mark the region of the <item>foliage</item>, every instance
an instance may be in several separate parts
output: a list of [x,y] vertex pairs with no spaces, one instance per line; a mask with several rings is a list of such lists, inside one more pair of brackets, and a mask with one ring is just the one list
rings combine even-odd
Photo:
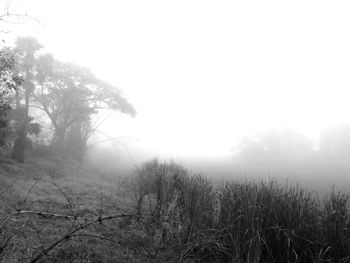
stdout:
[[91,121],[92,116],[100,109],[109,109],[132,115],[136,114],[135,110],[121,94],[121,91],[110,85],[98,79],[88,70],[79,66],[54,60],[53,57],[41,57],[40,66],[41,73],[37,88],[34,93],[35,101],[38,108],[42,109],[48,116],[54,128],[54,132],[52,144],[62,152],[69,153],[74,159],[81,160],[85,153],[87,141],[95,131]]
[[30,117],[29,112],[30,103],[34,92],[36,78],[38,74],[37,62],[37,53],[42,47],[35,38],[29,37],[21,37],[16,40],[16,45],[13,49],[15,53],[16,70],[23,79],[23,81],[17,89],[15,97],[16,103],[16,109],[19,114],[20,112],[19,118],[16,119],[16,137],[11,156],[14,159],[20,162],[24,162],[26,151],[29,144],[28,132],[30,123],[32,118]]
[[313,145],[310,139],[305,136],[294,131],[289,129],[277,129],[275,130],[270,130],[264,133],[249,137],[242,140],[235,150],[248,158],[270,158],[283,160],[294,159],[309,153],[313,151]]
[[[100,109],[107,109],[135,116],[136,112],[132,105],[123,97],[120,90],[94,76],[88,69],[72,64],[55,60],[52,55],[40,53],[43,46],[33,37],[21,37],[16,40],[16,47],[3,49],[0,54],[0,75],[1,79],[0,106],[0,128],[1,138],[9,138],[8,134],[12,131],[12,141],[8,144],[13,144],[12,158],[23,163],[25,157],[25,153],[31,141],[32,136],[38,136],[42,128],[32,114],[33,109],[41,109],[47,116],[47,120],[51,123],[53,130],[51,141],[52,148],[61,155],[69,157],[82,161],[86,150],[88,140],[98,127],[93,127],[92,118]],[[4,145],[7,140],[1,139],[0,145]],[[11,130],[9,126],[10,119],[13,123]],[[10,94],[15,88],[16,92]],[[9,104],[12,103],[12,110]]]
[[11,109],[11,95],[21,84],[23,80],[17,74],[15,70],[15,62],[14,53],[9,49],[5,48],[0,51],[0,147],[6,146],[4,145],[8,143],[8,138],[11,133],[11,129],[9,125],[9,117],[8,115]]

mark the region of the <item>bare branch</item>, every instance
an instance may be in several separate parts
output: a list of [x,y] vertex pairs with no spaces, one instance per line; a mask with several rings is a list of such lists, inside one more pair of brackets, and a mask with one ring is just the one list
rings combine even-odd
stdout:
[[25,198],[22,202],[23,203],[25,203],[29,196],[32,190],[35,186],[35,185],[41,181],[41,178],[40,178],[36,180],[35,181],[29,189]]
[[79,232],[79,231],[87,228],[92,225],[97,223],[101,223],[102,221],[114,219],[119,218],[132,217],[136,218],[140,218],[142,216],[135,214],[116,214],[118,215],[114,215],[103,217],[99,217],[96,219],[86,223],[74,229],[68,233],[63,236],[48,247],[38,254],[35,258],[30,261],[30,263],[34,263],[39,261],[42,257],[46,255],[59,244],[70,239],[70,238],[74,237],[75,233]]
[[69,219],[77,219],[77,217],[76,216],[60,214],[46,212],[38,211],[22,210],[18,210],[18,211],[8,215],[1,221],[0,228],[1,229],[3,228],[5,224],[11,217],[19,215],[28,214],[33,214],[44,217],[55,217]]
[[76,234],[71,236],[72,237],[89,237],[96,238],[114,243],[120,245],[121,243],[121,241],[118,241],[108,238],[98,235],[90,234]]

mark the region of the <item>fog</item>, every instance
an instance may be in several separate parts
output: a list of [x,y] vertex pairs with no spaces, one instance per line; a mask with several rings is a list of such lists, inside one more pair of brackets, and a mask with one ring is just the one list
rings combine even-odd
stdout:
[[203,174],[214,180],[219,180],[232,178],[239,179],[277,179],[285,183],[298,183],[309,189],[320,191],[328,190],[333,187],[347,192],[350,186],[349,174],[350,170],[349,158],[350,148],[350,142],[348,138],[350,131],[350,124],[343,124],[331,128],[322,132],[322,136],[316,141],[291,129],[274,129],[247,137],[241,140],[239,144],[235,145],[227,155],[202,157],[178,155],[157,155],[151,151],[143,151],[139,149],[130,147],[125,148],[120,144],[100,146],[94,146],[88,151],[87,162],[97,167],[102,167],[112,173],[116,171],[130,172],[141,163],[155,157],[161,160],[171,160],[180,163],[196,174]]
[[350,33],[350,1],[296,0],[292,1],[262,0],[235,1],[181,0],[174,1],[154,0],[89,0],[0,0],[0,262],[273,262],[350,262]]
[[348,73],[350,69],[349,4],[343,0],[335,4],[324,1],[294,1],[286,4],[279,1],[257,2],[243,2],[177,1],[173,2],[155,1],[70,1],[19,0],[6,3],[14,14],[26,14],[31,17],[26,22],[5,24],[9,33],[4,34],[5,44],[12,45],[18,36],[34,36],[55,59],[87,67],[97,77],[119,88],[124,96],[136,110],[137,114],[133,116],[117,111],[100,111],[93,117],[97,124],[94,134],[89,139],[86,161],[111,170],[127,171],[149,158],[172,159],[183,164],[196,173],[204,173],[216,177],[239,176],[297,178],[311,184],[342,184],[348,181],[350,144],[348,137],[350,130],[348,94],[349,82]]

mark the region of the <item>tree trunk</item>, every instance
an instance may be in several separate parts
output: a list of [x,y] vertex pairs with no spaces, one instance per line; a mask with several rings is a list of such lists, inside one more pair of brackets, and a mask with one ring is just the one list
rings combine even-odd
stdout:
[[26,136],[24,132],[22,130],[19,135],[19,137],[15,142],[11,156],[11,158],[18,161],[19,162],[23,163],[25,158],[26,142]]
[[65,133],[66,133],[64,129],[56,128],[55,127],[54,135],[51,142],[51,146],[54,150],[56,152],[60,155],[65,153],[66,149],[66,144]]
[[18,161],[19,162],[23,163],[25,158],[25,153],[27,146],[27,137],[29,118],[29,102],[31,90],[32,87],[31,87],[30,83],[27,82],[25,86],[25,105],[22,124],[19,131],[18,132],[18,137],[15,142],[11,156],[11,158]]

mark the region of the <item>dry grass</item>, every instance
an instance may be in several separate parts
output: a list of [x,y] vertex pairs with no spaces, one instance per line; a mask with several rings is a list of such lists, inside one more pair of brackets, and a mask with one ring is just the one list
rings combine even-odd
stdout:
[[[144,164],[137,170],[134,178],[126,178],[96,175],[73,163],[60,166],[52,162],[40,160],[22,165],[4,162],[0,166],[0,221],[0,259],[4,262],[205,262],[350,262],[350,230],[349,195],[331,190],[327,196],[321,198],[297,186],[279,184],[275,181],[229,181],[214,183],[202,175],[192,175],[184,168],[176,163],[153,160]],[[141,195],[143,199],[139,216],[136,208]]]

